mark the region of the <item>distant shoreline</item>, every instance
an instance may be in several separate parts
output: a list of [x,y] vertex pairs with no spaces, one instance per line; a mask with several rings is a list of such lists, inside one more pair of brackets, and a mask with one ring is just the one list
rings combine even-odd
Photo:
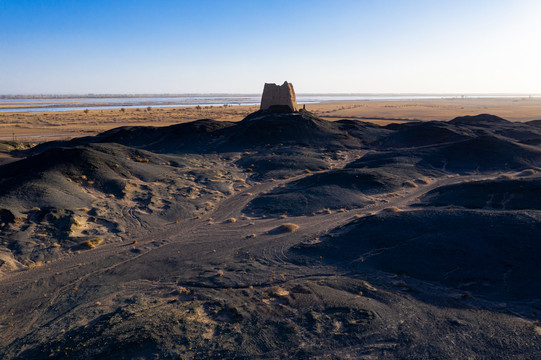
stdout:
[[[87,98],[92,99],[131,98],[160,98],[205,97],[259,97],[261,93],[173,93],[151,94],[96,94],[90,93],[88,94],[0,94],[0,100],[48,99],[83,99]],[[377,98],[384,97],[436,97],[434,98],[445,97],[492,98],[498,98],[503,97],[507,98],[518,97],[541,97],[541,94],[519,93],[349,93],[346,92],[342,93],[297,93],[297,96],[319,96],[340,97],[345,96],[368,97],[373,97]]]
[[[221,94],[155,95],[142,96],[132,95],[93,95],[89,96],[65,95],[22,95],[11,98],[0,96],[0,112],[42,112],[65,111],[103,110],[112,109],[140,109],[150,107],[155,108],[213,107],[244,106],[259,105],[261,95]],[[334,102],[375,101],[402,101],[447,100],[511,100],[515,99],[526,100],[535,100],[541,98],[541,95],[455,95],[403,94],[297,94],[297,100],[298,104],[310,104]]]

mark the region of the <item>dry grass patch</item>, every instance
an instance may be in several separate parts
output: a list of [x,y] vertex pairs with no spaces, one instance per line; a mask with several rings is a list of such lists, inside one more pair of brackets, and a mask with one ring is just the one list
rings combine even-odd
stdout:
[[28,265],[28,269],[33,269],[38,268],[43,266],[45,264],[41,261],[39,260],[37,261],[32,263]]
[[87,240],[80,244],[80,246],[89,249],[93,249],[95,248],[103,242],[105,240],[102,238],[95,238]]
[[285,223],[276,228],[276,231],[281,232],[294,232],[298,230],[299,228],[300,227],[296,224],[292,223]]
[[402,210],[395,206],[392,206],[390,207],[385,208],[381,211],[384,212],[389,213],[393,213],[402,211]]
[[408,180],[403,183],[404,188],[405,187],[416,188],[419,186],[417,184],[412,181]]
[[149,161],[149,159],[138,155],[134,157],[133,156],[133,160],[137,162],[144,163],[148,163]]

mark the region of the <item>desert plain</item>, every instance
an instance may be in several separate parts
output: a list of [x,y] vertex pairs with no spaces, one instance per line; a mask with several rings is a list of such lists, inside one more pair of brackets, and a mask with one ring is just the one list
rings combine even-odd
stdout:
[[7,359],[180,359],[205,358],[276,359],[406,359],[511,358],[532,359],[541,358],[541,242],[541,98],[506,98],[331,102],[307,105],[303,112],[259,111],[257,106],[134,109],[36,113],[0,113],[0,335],[0,357]]

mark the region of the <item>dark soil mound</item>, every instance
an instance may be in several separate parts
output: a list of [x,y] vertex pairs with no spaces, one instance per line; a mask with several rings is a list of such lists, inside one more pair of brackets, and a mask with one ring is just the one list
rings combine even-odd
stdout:
[[351,136],[358,139],[363,146],[364,147],[369,147],[376,144],[383,138],[393,132],[392,131],[380,126],[374,124],[356,120],[340,120],[333,123],[340,125],[339,126],[340,129],[347,132]]
[[341,148],[356,148],[361,146],[361,141],[342,129],[341,124],[328,121],[319,118],[307,112],[297,113],[269,113],[259,111],[248,116],[234,127],[230,129],[228,140],[229,147],[246,148],[261,146],[288,145],[294,145],[310,147]]
[[424,157],[425,161],[437,168],[441,167],[448,170],[459,172],[500,170],[511,169],[521,169],[531,167],[536,167],[541,165],[541,149],[534,147],[513,142],[503,138],[492,136],[482,136],[449,145],[427,153]]
[[403,124],[398,130],[387,137],[380,144],[380,148],[403,148],[425,146],[461,141],[474,137],[474,133],[466,129],[462,129],[445,122],[426,122],[422,123]]
[[329,167],[328,159],[330,154],[325,151],[320,151],[309,148],[290,146],[275,148],[257,151],[244,153],[239,161],[235,162],[240,166],[254,172],[255,175],[261,178],[286,178],[303,173],[306,171],[314,171],[326,169]]
[[359,270],[376,269],[427,281],[437,282],[465,291],[469,291],[503,299],[508,298],[522,299],[538,296],[541,282],[541,270],[538,265],[538,260],[541,255],[541,244],[538,240],[541,229],[541,214],[537,212],[495,212],[471,211],[417,211],[379,214],[357,220],[334,232],[321,243],[313,245],[302,245],[295,248],[294,253],[318,257],[322,255],[329,262],[337,266]]
[[500,117],[494,115],[488,114],[481,114],[473,116],[467,116],[457,117],[448,122],[455,125],[463,125],[484,126],[492,126],[500,124],[506,124],[510,122]]
[[3,204],[9,203],[15,208],[30,208],[34,206],[42,207],[71,208],[87,206],[90,201],[88,193],[82,189],[86,187],[93,188],[105,193],[121,197],[126,179],[138,179],[146,181],[153,181],[163,170],[161,165],[165,160],[152,153],[116,144],[93,144],[69,148],[53,148],[37,155],[2,166],[0,174],[0,194]]
[[460,129],[466,129],[479,136],[489,135],[492,136],[505,137],[521,143],[537,145],[541,143],[541,130],[533,124],[527,123],[511,122],[493,115],[481,114],[483,115],[460,117],[454,119],[448,122]]
[[538,147],[517,143],[506,138],[487,135],[453,143],[430,147],[368,154],[350,165],[352,167],[374,167],[402,163],[411,164],[423,169],[463,173],[482,172],[498,170],[516,170],[528,168],[535,168],[541,165],[541,151]]
[[525,123],[532,126],[541,127],[541,120],[532,120]]
[[396,191],[402,188],[423,174],[408,166],[397,166],[369,169],[359,169],[351,168],[312,175],[296,181],[291,182],[286,186],[254,199],[246,208],[246,212],[254,214],[262,213],[300,215],[308,215],[324,209],[348,209],[365,206],[374,203],[370,198],[371,195]]
[[137,126],[119,127],[94,136],[78,138],[70,141],[55,141],[39,145],[34,148],[29,150],[26,154],[35,154],[40,153],[46,150],[58,147],[71,147],[93,143],[114,143],[126,146],[139,148],[161,153],[186,153],[214,151],[221,136],[223,136],[225,129],[236,124],[231,122],[223,122],[207,119],[203,119],[196,121],[163,127]]
[[532,209],[541,210],[541,178],[534,179],[502,180],[480,181],[440,187],[429,192],[422,198],[424,204],[432,206],[456,206],[475,209],[502,209],[515,210]]

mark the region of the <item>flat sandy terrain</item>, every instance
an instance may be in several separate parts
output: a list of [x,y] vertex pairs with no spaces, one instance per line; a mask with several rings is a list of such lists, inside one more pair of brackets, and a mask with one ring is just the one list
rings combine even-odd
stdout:
[[[164,108],[153,108],[149,111],[145,108],[119,110],[121,109],[80,111],[50,112],[34,113],[30,112],[0,113],[0,140],[14,140],[40,142],[58,139],[67,139],[80,136],[93,135],[120,126],[164,126],[206,118],[222,121],[240,121],[247,115],[257,110],[259,106],[239,106],[215,107],[203,107],[200,111],[194,107]],[[354,119],[372,122],[380,125],[415,120],[437,120],[446,121],[458,116],[488,113],[513,121],[524,121],[541,119],[541,98],[466,99],[456,99],[403,101],[353,101],[327,102],[306,105],[307,110],[327,120]]]

